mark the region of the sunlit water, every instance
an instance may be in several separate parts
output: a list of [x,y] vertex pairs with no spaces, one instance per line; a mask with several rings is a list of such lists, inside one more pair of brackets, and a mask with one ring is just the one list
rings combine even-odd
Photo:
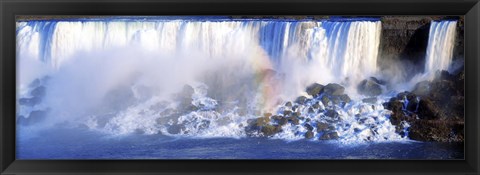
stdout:
[[185,138],[177,138],[155,135],[131,135],[120,137],[113,137],[83,130],[75,130],[73,135],[72,130],[66,131],[46,131],[41,134],[49,137],[37,137],[25,140],[18,140],[17,159],[463,159],[463,145],[451,143],[417,142],[413,141],[401,142],[373,143],[354,145],[343,145],[335,141],[321,141],[301,140],[289,142],[280,139],[252,138],[233,139],[229,138],[209,138],[205,139]]

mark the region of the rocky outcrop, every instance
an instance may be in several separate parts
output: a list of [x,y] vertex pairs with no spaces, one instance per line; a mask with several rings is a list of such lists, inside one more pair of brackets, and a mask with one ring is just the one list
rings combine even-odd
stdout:
[[395,97],[391,98],[390,101],[384,104],[385,108],[391,110],[392,114],[390,118],[391,123],[396,126],[396,131],[401,134],[407,130],[409,138],[416,140],[425,141],[456,142],[464,142],[464,87],[463,83],[464,79],[464,70],[456,75],[452,75],[445,71],[437,72],[436,78],[432,81],[419,82],[412,92],[406,92],[400,93]]

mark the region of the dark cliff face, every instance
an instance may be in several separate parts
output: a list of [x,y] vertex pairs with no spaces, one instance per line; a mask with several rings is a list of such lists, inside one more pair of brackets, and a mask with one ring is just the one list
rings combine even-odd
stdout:
[[380,44],[378,64],[381,70],[392,68],[391,66],[396,66],[396,69],[401,69],[408,73],[404,78],[409,78],[418,73],[424,71],[425,58],[429,35],[430,24],[432,20],[453,19],[458,19],[455,44],[454,53],[454,59],[463,59],[463,17],[427,16],[418,16],[410,17],[398,16],[394,17],[390,16],[381,17],[382,27],[382,31]]

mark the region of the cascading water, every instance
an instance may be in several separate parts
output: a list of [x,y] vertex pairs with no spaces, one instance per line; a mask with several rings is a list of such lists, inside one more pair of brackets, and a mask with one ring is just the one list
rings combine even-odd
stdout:
[[[204,137],[244,137],[248,119],[257,118],[260,112],[280,113],[279,106],[303,93],[306,86],[315,82],[324,84],[339,83],[346,86],[346,92],[352,95],[353,101],[343,106],[321,106],[326,109],[331,107],[338,112],[342,120],[335,128],[346,142],[362,140],[390,140],[401,139],[388,120],[388,111],[384,110],[380,100],[374,104],[363,103],[354,90],[356,84],[367,77],[375,75],[381,27],[380,21],[373,19],[346,20],[342,21],[232,20],[216,19],[212,20],[192,19],[181,20],[143,19],[128,18],[73,21],[37,21],[17,23],[17,58],[20,70],[30,69],[31,73],[19,74],[19,97],[33,97],[30,82],[45,75],[51,78],[47,83],[47,95],[40,105],[20,108],[19,115],[28,117],[32,111],[49,108],[50,122],[78,121],[88,128],[119,134],[135,133],[177,135]],[[301,139],[306,130],[293,125],[283,127],[284,131],[275,137],[286,139]],[[323,120],[321,115],[310,114],[303,117],[313,120]],[[299,111],[308,111],[311,103],[299,107]],[[184,87],[184,91],[178,93],[186,83],[194,88]],[[186,97],[180,94],[187,91]]]
[[425,70],[424,72],[433,76],[437,70],[449,70],[449,67],[451,64],[453,54],[453,50],[455,42],[455,38],[457,21],[432,21],[430,28],[428,44],[426,57]]

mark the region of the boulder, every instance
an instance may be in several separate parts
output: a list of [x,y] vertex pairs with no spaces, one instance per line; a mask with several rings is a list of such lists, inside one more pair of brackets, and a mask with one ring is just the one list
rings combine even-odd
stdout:
[[357,91],[361,94],[367,96],[377,96],[381,94],[382,92],[381,84],[379,84],[379,82],[376,78],[372,77],[371,78],[361,81],[357,86]]
[[434,102],[428,99],[421,99],[418,106],[418,115],[420,119],[424,119],[428,120],[445,118],[445,117],[439,107],[440,106],[435,105]]
[[320,84],[316,83],[315,83],[311,85],[306,88],[306,90],[307,94],[312,95],[310,96],[316,97],[320,95],[322,93],[324,86]]
[[336,132],[328,132],[330,133],[325,133],[319,138],[322,140],[329,140],[338,139],[339,137],[338,133]]
[[293,117],[295,116],[291,117],[288,117],[287,120],[293,124],[296,125],[298,125],[300,121],[298,117]]
[[313,132],[309,130],[309,132],[308,130],[305,134],[305,138],[307,139],[310,139],[314,137],[314,133]]
[[290,101],[286,103],[285,106],[290,107],[292,107],[292,103]]
[[428,94],[430,91],[430,82],[428,81],[420,81],[422,82],[418,82],[415,86],[413,91],[412,92],[417,95],[423,96]]
[[330,99],[326,96],[322,96],[321,101],[322,102],[324,106],[329,106]]
[[330,126],[329,124],[321,122],[319,122],[316,124],[317,132],[324,132],[329,130]]
[[339,114],[334,110],[328,110],[323,114],[326,116],[333,119],[337,119],[339,116]]
[[261,131],[264,136],[271,136],[279,132],[281,132],[281,127],[277,125],[267,125],[262,127]]
[[308,98],[304,96],[300,96],[296,98],[295,103],[302,104],[304,104],[308,99]]
[[329,95],[342,95],[344,93],[345,89],[344,87],[338,84],[334,83],[330,83],[325,86],[323,90],[324,92],[325,93]]
[[307,124],[304,125],[305,127],[308,131],[312,131],[314,129],[311,125],[307,123]]

